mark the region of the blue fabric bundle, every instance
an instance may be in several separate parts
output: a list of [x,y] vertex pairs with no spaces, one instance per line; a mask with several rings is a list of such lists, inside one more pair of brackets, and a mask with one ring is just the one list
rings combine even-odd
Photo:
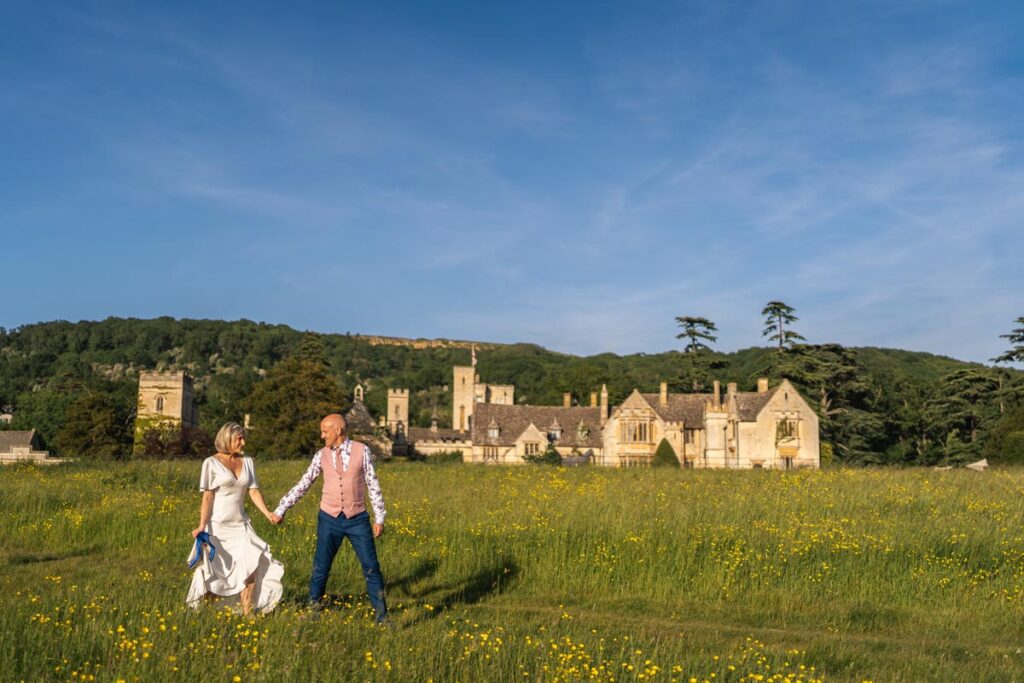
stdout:
[[204,531],[198,534],[195,538],[195,545],[188,564],[188,568],[191,569],[199,562],[202,557],[203,551],[202,547],[205,543],[209,548],[209,553],[208,557],[211,561],[215,558],[216,551],[209,536],[208,532]]

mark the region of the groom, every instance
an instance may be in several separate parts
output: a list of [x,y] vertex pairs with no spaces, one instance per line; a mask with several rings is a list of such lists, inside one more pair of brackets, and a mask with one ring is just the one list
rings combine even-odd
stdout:
[[[331,565],[344,539],[348,538],[362,567],[371,603],[375,611],[377,624],[385,623],[388,612],[384,596],[384,583],[377,557],[374,539],[381,535],[386,512],[383,497],[373,464],[372,456],[368,446],[347,438],[345,421],[341,414],[330,414],[322,420],[320,427],[325,446],[315,454],[309,467],[297,484],[281,500],[275,512],[279,523],[288,509],[295,505],[322,472],[324,479],[317,528],[317,538],[309,595],[312,606],[319,606],[324,594]],[[372,529],[364,498],[364,487],[368,494],[374,513]]]

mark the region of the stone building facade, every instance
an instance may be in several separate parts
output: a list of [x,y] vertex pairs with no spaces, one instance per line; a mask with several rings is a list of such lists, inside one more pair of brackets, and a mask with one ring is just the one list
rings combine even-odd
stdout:
[[590,407],[572,406],[572,396],[565,394],[562,407],[514,405],[514,386],[481,384],[474,365],[453,368],[453,421],[457,427],[449,430],[438,429],[436,416],[430,429],[409,428],[406,436],[416,451],[426,455],[442,451],[461,450],[465,462],[501,464],[524,464],[524,456],[540,454],[551,444],[567,460],[611,467],[648,466],[663,439],[670,445],[683,468],[777,469],[818,468],[820,464],[818,417],[788,379],[770,389],[768,380],[759,378],[756,392],[740,392],[735,383],[727,384],[724,393],[718,381],[710,394],[671,394],[663,381],[659,393],[647,394],[636,391],[611,410],[606,386],[590,394]]
[[198,427],[198,412],[192,377],[184,372],[154,372],[140,372],[135,425],[135,450],[138,451],[142,444],[143,437],[148,430],[170,428],[194,429]]
[[759,379],[756,392],[739,392],[735,383],[729,383],[723,396],[719,382],[715,381],[713,392],[706,394],[669,394],[666,383],[662,383],[658,394],[645,394],[635,391],[609,415],[605,425],[603,454],[598,464],[618,467],[649,464],[663,438],[667,440],[684,468],[777,469],[818,468],[820,464],[818,417],[792,384],[787,379],[771,389],[766,379]]
[[480,381],[480,377],[476,372],[475,360],[471,366],[454,366],[452,392],[453,396],[452,415],[452,429],[459,431],[471,431],[475,409],[477,404],[490,404],[513,405],[515,401],[515,389],[514,385],[485,384]]
[[563,458],[576,458],[586,461],[596,461],[602,452],[602,442],[599,407],[505,405],[481,403],[477,405],[472,433],[472,448],[464,453],[464,461],[495,464],[523,464],[526,456],[540,455],[551,443]]
[[0,464],[9,464],[29,462],[37,464],[56,464],[64,461],[58,458],[50,458],[48,452],[41,449],[38,437],[34,429],[22,431],[0,431]]
[[456,451],[463,453],[464,459],[466,454],[471,452],[473,445],[471,432],[463,430],[440,428],[436,414],[432,418],[430,428],[410,427],[407,432],[408,441],[418,454],[428,457],[442,453],[450,453]]
[[387,400],[387,406],[386,427],[392,433],[396,433],[400,430],[406,432],[409,426],[409,389],[388,389]]

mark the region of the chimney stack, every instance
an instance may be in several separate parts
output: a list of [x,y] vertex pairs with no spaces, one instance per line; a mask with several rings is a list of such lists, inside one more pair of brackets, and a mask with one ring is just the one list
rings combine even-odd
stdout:
[[721,408],[721,385],[719,380],[714,380],[713,383],[713,399],[712,397],[713,406],[716,410]]
[[757,383],[757,389],[758,393],[763,394],[768,392],[769,388],[768,378],[758,378]]
[[590,397],[590,407],[592,408],[598,406],[598,396],[597,392],[591,392]]
[[606,385],[602,385],[600,396],[600,423],[603,428],[608,418],[608,401],[609,399]]
[[737,392],[737,383],[731,382],[727,384],[727,397],[729,401],[734,398]]
[[571,407],[572,394],[569,392],[565,392],[563,395],[563,408],[567,408]]
[[668,387],[667,382],[660,382],[660,392],[659,401],[661,407],[667,407],[668,403]]

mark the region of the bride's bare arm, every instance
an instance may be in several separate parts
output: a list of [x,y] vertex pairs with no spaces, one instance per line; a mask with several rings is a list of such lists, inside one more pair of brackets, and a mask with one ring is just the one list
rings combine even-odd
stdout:
[[249,496],[257,508],[271,523],[276,524],[280,521],[281,517],[271,512],[266,505],[260,489],[256,488],[249,488]]
[[205,490],[203,494],[200,507],[200,519],[198,527],[192,531],[192,536],[195,537],[207,527],[210,518],[215,492],[211,490]]

